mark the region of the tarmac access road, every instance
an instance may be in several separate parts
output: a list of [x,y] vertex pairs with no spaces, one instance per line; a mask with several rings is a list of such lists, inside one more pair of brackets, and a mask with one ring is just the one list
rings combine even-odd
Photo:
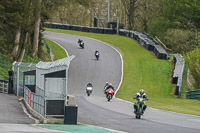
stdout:
[[35,120],[31,119],[23,110],[22,106],[18,101],[18,97],[11,95],[0,93],[0,133],[62,133],[59,131],[51,130],[37,127],[32,125],[33,124],[35,123]]
[[[122,73],[122,61],[120,56],[118,52],[114,49],[108,45],[103,42],[93,39],[85,37],[49,32],[45,32],[45,37],[58,43],[64,48],[66,49],[69,55],[75,55],[75,58],[71,62],[69,70],[68,88],[67,92],[71,95],[75,95],[77,100],[78,110],[78,121],[85,124],[89,124],[93,125],[121,131],[125,132],[136,133],[138,132],[147,133],[200,133],[200,117],[197,116],[187,115],[159,110],[151,108],[147,108],[145,113],[140,120],[136,119],[132,111],[134,106],[130,103],[116,98],[114,98],[108,103],[103,92],[103,88],[106,81],[113,83],[113,84],[116,89],[120,85]],[[88,82],[92,82],[94,90],[91,96],[87,97],[85,92],[86,86]],[[82,39],[85,44],[85,49],[81,49],[78,44],[78,39]],[[95,58],[94,53],[97,49],[100,53],[100,59],[98,62]]]

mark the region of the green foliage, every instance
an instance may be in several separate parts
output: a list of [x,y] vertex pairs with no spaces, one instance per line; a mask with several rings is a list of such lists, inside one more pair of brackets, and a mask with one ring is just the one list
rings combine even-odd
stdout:
[[200,48],[198,48],[194,49],[195,50],[189,52],[185,55],[186,63],[188,67],[189,68],[192,75],[195,81],[194,87],[197,89],[200,89],[200,79],[199,81],[200,77]]
[[40,59],[36,57],[33,57],[29,54],[31,53],[26,53],[24,57],[23,62],[28,63],[32,63],[36,64],[42,59]]
[[176,53],[180,53],[187,52],[193,49],[197,46],[195,39],[195,33],[188,30],[174,29],[168,29],[165,33],[165,37],[164,35],[163,40],[168,46],[168,48],[173,49],[173,52]]
[[11,68],[12,65],[11,60],[7,57],[4,55],[0,53],[0,79],[3,80],[8,80],[8,71],[11,70],[12,66]]

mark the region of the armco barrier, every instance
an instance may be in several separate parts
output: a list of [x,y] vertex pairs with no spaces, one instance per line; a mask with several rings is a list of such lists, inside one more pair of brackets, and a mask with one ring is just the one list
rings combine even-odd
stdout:
[[174,68],[172,78],[172,83],[175,84],[176,84],[175,96],[176,95],[180,97],[181,93],[182,81],[183,75],[185,64],[184,60],[182,56],[183,55],[178,54],[174,54],[173,59],[174,64]]
[[196,90],[194,90],[188,91],[186,93],[186,98],[189,99],[196,99],[200,100],[200,89]]

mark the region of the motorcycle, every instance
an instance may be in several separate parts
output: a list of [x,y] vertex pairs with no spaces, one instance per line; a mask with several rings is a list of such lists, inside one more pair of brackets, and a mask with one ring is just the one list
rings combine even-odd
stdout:
[[99,60],[100,55],[97,51],[95,54],[96,59]]
[[86,89],[86,93],[89,97],[90,96],[93,90],[93,88],[91,87],[87,87]]
[[79,39],[78,42],[80,47],[84,49],[84,45],[83,40]]
[[80,42],[79,45],[83,50],[84,48],[84,43],[82,42]]
[[106,90],[106,96],[108,101],[110,101],[112,98],[114,94],[114,90],[110,88]]
[[145,107],[144,98],[140,97],[139,99],[138,97],[136,104],[132,107],[136,106],[136,110],[134,111],[136,119],[140,119],[141,118],[141,114],[142,116],[144,112],[143,111],[144,105]]

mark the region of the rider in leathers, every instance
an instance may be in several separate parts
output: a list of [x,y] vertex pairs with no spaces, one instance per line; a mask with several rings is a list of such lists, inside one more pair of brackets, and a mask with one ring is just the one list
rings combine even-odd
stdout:
[[[137,100],[141,97],[145,99],[146,100],[148,100],[148,98],[144,92],[144,90],[142,89],[137,93],[136,94],[133,98],[133,99],[137,99]],[[137,112],[137,106],[135,102],[134,105],[134,113]],[[145,111],[147,106],[144,104],[143,111],[142,113],[144,113],[144,111]],[[137,102],[137,101],[136,100],[136,102]]]
[[87,87],[93,87],[92,83],[90,81],[87,85]]
[[109,83],[107,87],[106,86],[104,91],[106,95],[106,91],[111,88],[115,93],[115,90],[111,83]]

